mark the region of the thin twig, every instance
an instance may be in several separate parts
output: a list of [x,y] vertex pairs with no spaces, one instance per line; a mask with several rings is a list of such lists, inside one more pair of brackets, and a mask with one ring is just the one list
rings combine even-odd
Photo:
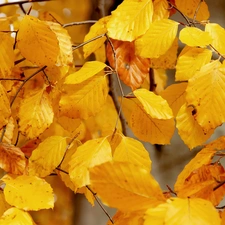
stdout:
[[45,76],[49,86],[51,86],[51,82],[50,82],[49,78],[46,73],[44,69],[43,72]]
[[224,61],[225,57],[218,51],[210,44],[209,46],[223,59]]
[[154,92],[156,88],[155,79],[154,70],[155,69],[151,68],[149,70],[149,77],[150,85],[149,90],[153,92]]
[[98,21],[96,20],[87,20],[87,21],[73,22],[62,25],[64,28],[72,26],[82,25],[87,24],[94,24]]
[[177,195],[177,193],[172,190],[169,185],[166,185],[166,186],[170,192],[171,193],[175,195],[176,197]]
[[218,185],[213,188],[213,191],[217,190],[219,188],[225,184],[225,180],[223,181],[221,181]]
[[114,223],[114,222],[110,215],[109,214],[103,206],[97,197],[97,193],[94,192],[90,187],[86,185],[86,187],[92,194],[98,204],[104,212],[111,222],[113,225]]
[[201,3],[204,1],[200,0],[198,5],[195,11],[193,19],[193,23],[195,24],[196,19],[198,11],[199,11],[201,4]]
[[24,61],[25,60],[27,59],[23,58],[18,60],[17,60],[13,63],[16,65]]
[[19,6],[22,11],[25,15],[27,14],[24,8],[22,3],[19,3]]
[[56,170],[60,170],[59,171],[64,173],[68,175],[69,173],[66,171],[58,167],[57,166]]
[[29,3],[40,2],[51,1],[53,0],[31,0],[33,1],[29,0],[24,0],[26,1],[14,2],[9,2],[1,4],[0,3],[0,7],[14,5],[22,4]]
[[225,204],[224,206],[217,206],[214,208],[219,209],[224,209],[225,208]]

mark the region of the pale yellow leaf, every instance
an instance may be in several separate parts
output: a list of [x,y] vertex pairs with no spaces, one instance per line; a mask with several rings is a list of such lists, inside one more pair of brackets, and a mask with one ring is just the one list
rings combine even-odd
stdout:
[[0,82],[0,107],[1,105],[0,110],[0,129],[8,123],[10,115],[11,115],[10,103],[5,89],[3,85]]
[[108,33],[109,37],[119,40],[128,41],[132,41],[136,39],[138,37],[144,34],[148,29],[152,20],[153,12],[153,5],[152,0],[141,0],[143,1],[135,0],[125,0],[119,6],[116,10],[112,12],[112,16],[107,24]]
[[187,93],[186,98],[188,105],[194,106],[195,112],[195,118],[200,126],[202,127],[204,132],[208,132],[211,129],[215,128],[225,122],[225,116],[224,112],[225,108],[224,102],[225,96],[225,71],[222,67],[220,61],[214,61],[211,63],[207,64],[201,68],[201,70],[195,74],[196,75],[189,80],[188,85],[186,91]]
[[205,27],[205,31],[209,32],[213,40],[212,42],[212,46],[221,54],[224,55],[225,53],[225,29],[218,24],[214,23],[207,23]]
[[69,174],[72,181],[75,186],[75,188],[80,188],[90,184],[89,172],[89,168],[93,167],[102,163],[113,160],[112,159],[111,147],[107,139],[108,138],[100,138],[98,139],[90,140],[85,143],[77,148],[76,152],[73,154],[69,163],[70,167],[69,170]]
[[156,205],[165,201],[165,199],[159,186],[159,185],[153,177],[149,172],[149,171],[139,165],[139,166],[126,162],[108,162],[94,167],[90,169],[91,188],[96,192],[101,199],[104,204],[117,208],[122,211],[134,211],[147,209],[147,208],[156,206]]
[[150,172],[151,170],[151,163],[152,163],[148,152],[145,148],[142,143],[132,138],[122,136],[122,139],[119,144],[116,148],[114,152],[113,157],[114,161],[127,162],[137,165],[139,165],[144,168]]
[[6,33],[0,32],[0,50],[1,48],[0,55],[0,73],[1,77],[6,77],[10,75],[13,67],[14,65],[14,58],[15,58],[13,49],[13,45],[14,43],[12,38],[9,33]]
[[176,36],[178,28],[178,23],[174,21],[167,19],[161,19],[163,20],[156,21],[150,24],[150,26],[147,32],[141,37],[135,41],[135,45],[136,53],[142,57],[147,58],[157,58],[162,55],[166,53],[167,51],[172,45]]
[[173,114],[171,109],[168,104],[167,101],[160,96],[155,94],[152,92],[142,88],[143,89],[138,89],[132,92],[134,93],[134,94],[140,102],[144,109],[147,114],[151,116],[151,118],[156,119],[169,119],[173,118]]
[[107,79],[104,75],[100,76],[95,76],[79,84],[72,85],[68,85],[65,87],[65,91],[62,95],[59,104],[60,115],[69,116],[67,117],[74,118],[79,118],[86,119],[91,116],[94,115],[99,112],[106,101],[106,100],[108,93]]
[[36,211],[42,209],[46,209],[53,208],[54,202],[53,190],[52,189],[50,185],[43,179],[33,176],[29,176],[23,175],[15,177],[9,175],[5,175],[2,179],[5,183],[6,185],[4,189],[4,193],[6,201],[11,205],[24,210],[32,210]]
[[[194,19],[195,14],[196,16],[196,20],[200,21],[204,20],[208,20],[208,19],[210,15],[208,8],[208,7],[205,1],[193,0],[175,0],[175,3],[178,9],[183,13],[190,18]],[[200,5],[200,9],[199,7]]]
[[17,208],[9,208],[3,215],[0,219],[0,225],[35,225],[35,224],[30,214],[21,210]]
[[190,47],[186,46],[182,51],[179,56],[177,62],[176,66],[176,70],[175,77],[176,81],[183,81],[187,80],[191,78],[195,75],[195,73],[201,69],[201,67],[210,62],[210,60],[212,56],[212,51],[211,51],[207,49],[195,47]]
[[40,89],[42,90],[38,90],[30,91],[29,95],[26,95],[24,99],[21,101],[19,110],[18,114],[19,120],[19,130],[28,138],[32,139],[39,136],[39,135],[45,131],[45,129],[49,127],[53,121],[54,114],[53,111],[50,99],[47,93],[44,89]]
[[[3,191],[0,191],[0,218],[6,210],[10,208],[10,205],[6,202]],[[1,218],[0,220],[1,222]]]
[[[3,143],[12,144],[13,137],[14,133],[14,130],[15,126],[13,117],[11,116],[9,119],[9,120],[6,127],[6,131],[5,133],[2,141]],[[0,133],[2,133],[4,128],[4,126],[1,130],[0,128]]]
[[177,84],[173,84],[169,86],[159,94],[167,101],[173,112],[174,116],[176,116],[180,108],[185,102],[186,98],[185,100],[186,92],[185,92],[187,85],[187,83],[181,83]]
[[[85,36],[84,41],[85,42],[105,33],[107,33],[107,29],[106,27],[108,20],[109,22],[110,16],[106,16],[97,21],[94,25],[92,25],[89,31]],[[83,46],[84,58],[86,58],[92,53],[99,49],[104,43],[106,41],[106,37],[104,36],[100,38],[99,38],[96,40],[92,41],[89,43]]]
[[170,8],[170,7],[167,0],[154,0],[153,5],[154,11],[152,20],[154,21],[163,19],[167,19],[169,17],[170,13],[168,9]]
[[26,14],[20,23],[20,27],[17,36],[17,40],[18,48],[23,56],[30,61],[35,64],[41,66],[48,65],[50,66],[56,63],[60,48],[58,40],[55,34],[46,23],[45,21],[41,21],[36,18]]
[[192,149],[197,146],[202,144],[207,140],[209,139],[212,134],[214,130],[210,130],[209,132],[205,133],[202,128],[197,122],[194,118],[194,108],[190,106],[188,107],[185,103],[180,109],[177,115],[176,120],[176,126],[178,130],[178,132],[180,136],[186,145],[191,149]]
[[82,66],[80,70],[67,76],[65,80],[65,84],[78,84],[92,77],[101,71],[106,67],[106,64],[102,63],[103,62],[94,61],[90,61],[88,62],[87,62]]
[[29,162],[28,171],[29,175],[34,176],[44,177],[49,175],[60,163],[62,160],[66,150],[67,144],[66,138],[65,137],[57,136],[50,136],[38,145],[38,146],[32,153],[31,157],[29,158]]
[[205,46],[211,44],[213,40],[212,39],[211,35],[207,32],[203,31],[198,28],[194,27],[184,27],[180,32],[179,37],[180,41],[189,46],[193,46],[191,47],[198,46]]

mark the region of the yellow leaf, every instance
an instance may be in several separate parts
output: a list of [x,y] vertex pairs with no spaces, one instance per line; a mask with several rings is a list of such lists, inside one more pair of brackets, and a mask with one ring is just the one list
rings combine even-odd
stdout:
[[214,61],[211,63],[207,64],[201,68],[201,70],[195,74],[195,76],[190,79],[186,91],[187,93],[186,98],[188,105],[194,106],[195,112],[194,116],[198,123],[203,129],[204,132],[208,132],[211,129],[215,128],[225,122],[225,116],[224,112],[225,108],[224,102],[225,94],[224,89],[225,91],[225,71],[222,67],[220,61]]
[[191,78],[195,75],[195,73],[201,69],[201,67],[210,62],[210,60],[212,56],[212,51],[211,51],[207,49],[195,47],[190,47],[186,46],[182,51],[179,57],[178,58],[176,66],[176,70],[175,77],[176,81],[183,81],[187,80]]
[[194,47],[195,46],[205,46],[211,44],[213,40],[212,39],[211,35],[207,32],[205,32],[199,29],[200,28],[192,27],[185,27],[180,31],[179,38],[181,41],[182,42],[187,45],[190,46]]
[[150,172],[151,170],[151,163],[152,163],[148,152],[145,148],[142,143],[132,138],[122,136],[122,139],[119,144],[116,148],[114,152],[113,157],[114,161],[124,162],[128,162],[133,164],[138,165],[144,168],[148,171]]
[[[102,34],[108,33],[107,32],[107,30],[106,25],[110,18],[110,16],[107,16],[102,18],[93,25],[91,27],[88,33],[85,35],[84,42],[88,42],[87,41],[96,37]],[[84,54],[84,58],[86,58],[92,53],[99,49],[104,43],[106,41],[106,37],[104,36],[100,38],[99,38],[96,40],[92,41],[89,43],[85,45],[84,44],[83,50]]]
[[10,34],[5,33],[1,32],[0,33],[0,50],[1,48],[0,55],[0,74],[2,77],[6,77],[10,75],[13,67],[14,65],[14,57],[15,59],[13,48],[13,40]]
[[[196,13],[196,20],[200,21],[204,20],[208,20],[208,19],[210,15],[209,10],[208,12],[208,7],[205,1],[201,1],[201,2],[197,0],[175,0],[175,3],[178,9],[188,17],[193,19]],[[200,7],[199,9],[199,5],[200,3]]]
[[62,95],[59,104],[60,115],[64,115],[69,117],[72,118],[79,118],[86,119],[91,116],[94,115],[100,111],[106,100],[108,93],[108,89],[106,77],[104,75],[100,76],[95,76],[79,84],[71,85],[67,85],[65,91]]
[[209,32],[213,40],[212,42],[212,46],[221,54],[225,54],[225,32],[224,28],[219,25],[220,24],[212,23],[208,23],[207,25],[206,23],[205,30],[207,32]]
[[76,152],[72,155],[71,160],[69,163],[70,167],[69,170],[69,174],[72,181],[76,188],[80,188],[90,184],[89,172],[89,168],[93,167],[102,163],[113,160],[112,159],[111,147],[107,139],[108,138],[100,138],[98,139],[90,140],[85,143],[77,148]]
[[167,101],[160,96],[153,93],[154,92],[149,91],[146,89],[138,89],[132,92],[134,93],[134,94],[140,102],[143,107],[144,111],[153,118],[156,119],[164,119],[164,120],[173,118],[173,114],[171,109],[168,104]]
[[138,37],[144,34],[148,29],[152,20],[153,12],[153,5],[152,0],[141,0],[143,1],[135,0],[126,0],[121,3],[116,10],[112,12],[112,16],[107,24],[108,33],[109,37],[113,38],[114,39],[126,41],[132,41],[136,39]]
[[29,213],[23,211],[17,208],[11,208],[7,210],[0,219],[0,225],[35,225],[34,221],[33,220]]
[[39,145],[32,153],[31,157],[29,159],[29,165],[28,169],[29,175],[34,176],[44,177],[49,175],[60,163],[62,160],[66,150],[67,144],[66,139],[65,137],[57,136],[50,136],[41,143]]
[[186,93],[185,91],[187,86],[187,83],[181,83],[177,84],[173,84],[169,86],[159,94],[163,97],[162,98],[166,99],[173,112],[174,116],[176,116],[181,106],[185,103],[185,99]]
[[149,171],[139,165],[139,166],[134,165],[130,163],[124,162],[107,162],[105,163],[94,167],[90,169],[91,188],[96,192],[101,199],[104,204],[117,208],[122,211],[134,211],[147,209],[147,208],[156,206],[156,205],[165,201],[165,199],[159,186],[155,179],[151,175]]
[[[12,144],[13,137],[14,133],[14,130],[15,126],[13,117],[11,116],[9,119],[9,120],[6,127],[6,131],[5,133],[2,141],[3,143]],[[2,128],[1,130],[0,128],[0,133],[2,133],[4,128]]]
[[167,0],[155,0],[153,3],[153,5],[154,11],[152,20],[154,21],[163,19],[167,19],[168,18],[170,13],[168,9],[170,8],[170,7]]
[[91,62],[86,62],[81,68],[80,70],[67,76],[65,80],[65,84],[78,84],[92,77],[101,71],[106,67],[106,66],[107,65],[101,62],[95,61],[89,61]]
[[180,136],[186,145],[191,149],[192,149],[197,146],[202,144],[207,140],[209,139],[212,134],[214,130],[210,130],[209,132],[205,133],[202,128],[197,122],[194,118],[193,114],[194,112],[194,108],[190,106],[188,107],[185,103],[180,109],[177,115],[176,120],[177,121],[176,126],[178,130]]
[[168,49],[166,53],[162,55],[158,58],[152,58],[150,61],[150,67],[157,69],[159,68],[162,69],[174,69],[176,64],[177,59],[178,43],[178,38],[175,38],[173,43],[172,46]]
[[15,177],[9,175],[5,175],[2,179],[5,183],[6,185],[4,189],[4,193],[6,201],[11,205],[24,210],[32,210],[36,211],[42,209],[46,209],[53,208],[54,202],[53,190],[52,189],[50,185],[44,180],[40,178],[33,176],[29,176],[23,175]]
[[0,111],[0,129],[8,123],[10,115],[11,115],[10,103],[5,89],[3,85],[0,82],[0,106],[1,104]]
[[23,174],[23,173],[25,170],[26,165],[26,161],[24,153],[19,149],[21,148],[15,147],[15,146],[3,143],[0,143],[0,167],[6,172],[13,174]]
[[[0,191],[0,218],[6,210],[10,208],[10,205],[5,201],[5,197],[4,196],[3,191]],[[0,220],[0,225],[1,223],[1,218]]]
[[60,48],[56,35],[44,21],[41,21],[34,17],[26,15],[21,22],[19,30],[17,34],[17,40],[18,48],[23,56],[30,61],[35,64],[41,66],[46,65],[51,66],[56,63]]
[[170,224],[177,225],[181,224],[186,225],[195,225],[199,224],[210,225],[221,225],[221,220],[219,214],[212,204],[212,203],[203,199],[197,198],[192,199],[186,198],[187,199],[176,198],[172,198],[165,204],[159,204],[156,208],[148,209],[146,213],[144,225],[172,225]]
[[44,132],[46,128],[48,128],[53,121],[54,114],[53,111],[51,104],[50,99],[47,93],[44,89],[40,89],[42,90],[38,90],[30,91],[29,95],[26,95],[24,99],[21,102],[18,115],[19,119],[19,130],[28,138],[32,139],[39,136],[40,134]]
[[72,45],[71,38],[66,29],[62,27],[59,23],[49,22],[50,21],[45,21],[45,22],[55,34],[57,38],[59,47],[59,53],[56,62],[57,66],[65,66],[69,65],[72,66],[73,64],[73,58]]
[[142,57],[147,58],[157,58],[162,55],[166,53],[167,51],[172,45],[176,36],[178,27],[178,23],[174,21],[167,19],[161,19],[163,20],[156,21],[151,24],[147,32],[141,37],[135,41],[135,45],[136,53]]

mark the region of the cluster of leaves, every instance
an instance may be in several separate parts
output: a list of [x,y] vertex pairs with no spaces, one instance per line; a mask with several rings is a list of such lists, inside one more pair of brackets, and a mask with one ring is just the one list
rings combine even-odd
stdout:
[[[60,24],[49,12],[40,18],[27,15],[17,18],[6,17],[0,20],[0,81],[0,103],[1,107],[0,122],[1,133],[0,154],[0,167],[7,173],[1,179],[0,224],[35,224],[28,211],[54,208],[54,197],[52,188],[44,179],[55,172],[74,193],[83,193],[92,205],[97,194],[105,204],[119,209],[113,219],[115,224],[213,224],[218,225],[225,222],[225,212],[216,209],[224,195],[225,171],[218,161],[211,163],[215,155],[224,156],[222,151],[225,147],[225,136],[205,146],[185,168],[178,177],[173,191],[163,192],[155,179],[151,174],[151,160],[147,151],[140,141],[124,136],[122,128],[123,120],[116,122],[121,116],[121,106],[126,120],[137,138],[155,144],[169,144],[176,125],[181,138],[190,149],[203,144],[225,120],[224,106],[225,72],[224,58],[225,50],[225,30],[220,25],[208,22],[209,12],[206,2],[194,0],[170,0],[125,0],[112,14],[97,21],[90,29],[83,42],[77,46],[72,43],[71,38],[66,29],[69,26],[83,23]],[[93,53],[97,61],[88,61],[79,69],[74,66],[74,54],[79,54],[75,51],[82,46],[85,59]],[[107,78],[118,79],[122,94],[119,109],[117,100],[108,93],[113,91]],[[166,73],[167,69],[176,69],[175,79],[180,82],[169,86],[164,90],[166,83]],[[168,18],[177,11],[184,17],[186,23],[179,23]],[[120,79],[133,90],[130,94],[124,95],[120,83]],[[180,54],[177,53],[179,40],[185,45]],[[106,56],[111,66],[105,65]],[[217,59],[211,58],[214,51]],[[181,29],[178,35],[178,25]],[[13,26],[14,32],[9,30]],[[17,33],[14,37],[10,33]]]

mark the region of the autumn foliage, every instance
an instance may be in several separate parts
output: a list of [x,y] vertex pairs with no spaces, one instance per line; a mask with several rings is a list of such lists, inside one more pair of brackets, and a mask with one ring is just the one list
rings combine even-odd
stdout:
[[[29,11],[24,15],[6,16],[0,19],[0,164],[5,173],[1,179],[0,200],[0,225],[15,224],[31,225],[36,223],[29,212],[54,208],[54,190],[45,179],[51,175],[58,175],[69,189],[76,193],[83,193],[92,206],[97,196],[104,204],[119,210],[107,224],[164,225],[193,224],[216,225],[225,224],[225,212],[219,206],[225,194],[225,171],[219,160],[224,157],[225,135],[208,144],[205,144],[216,128],[225,122],[225,43],[225,29],[218,24],[208,20],[210,15],[206,1],[190,0],[125,0],[111,14],[95,22],[91,21],[64,23],[59,20],[56,14],[48,12],[40,13],[39,17],[31,16]],[[148,152],[140,141],[163,145],[170,144],[175,128],[186,145],[191,149],[202,145],[202,150],[188,163],[179,175],[173,188],[163,191],[151,173],[151,159]],[[90,29],[82,43],[75,43],[67,27],[91,23]],[[167,72],[170,68],[175,70],[175,84],[166,86]],[[180,13],[184,19],[181,23],[170,18],[175,13]],[[126,136],[127,123],[137,139]],[[121,81],[130,88],[130,94],[124,94]],[[117,81],[120,95],[116,94],[114,85]],[[178,54],[180,42],[184,46]]]

